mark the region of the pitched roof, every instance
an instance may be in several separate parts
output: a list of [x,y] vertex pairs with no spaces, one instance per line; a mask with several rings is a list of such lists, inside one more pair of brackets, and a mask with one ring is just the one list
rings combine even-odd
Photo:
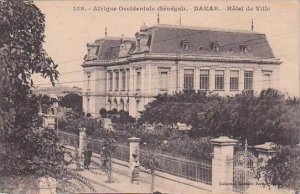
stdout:
[[[113,58],[117,58],[115,57],[118,56],[119,49],[116,47],[120,47],[121,37],[103,37],[105,38],[98,39],[93,43],[90,44],[95,45],[99,47],[99,49],[97,53],[98,60],[104,60]],[[124,37],[126,38],[122,38],[126,41],[135,41],[135,39],[134,38],[130,38]]]
[[99,49],[97,55],[99,60],[104,60],[108,59],[110,53],[109,52],[111,47],[115,47],[120,45],[120,38],[110,37],[104,37],[106,38],[102,38],[95,41],[95,43],[99,45]]
[[[240,31],[223,29],[211,28],[202,28],[183,26],[164,25],[160,24],[148,28],[148,30],[152,30],[152,42],[150,50],[151,53],[179,53],[177,52],[189,53],[221,55],[240,56],[241,54],[240,46],[245,45],[247,48],[247,52],[242,54],[245,55],[252,56],[258,58],[274,58],[274,55],[265,35],[263,34],[251,31]],[[188,50],[184,51],[180,48],[180,43],[183,39],[188,42]],[[212,43],[214,43],[217,42],[219,46],[218,52],[213,52],[212,47]]]
[[[202,56],[206,55],[240,57],[243,56],[261,59],[268,59],[275,58],[271,48],[267,40],[266,35],[261,33],[250,31],[235,30],[214,28],[193,27],[189,26],[174,25],[158,24],[142,30],[151,36],[149,40],[151,40],[150,53],[167,54],[172,54],[180,53],[187,54],[194,54]],[[119,57],[118,53],[120,50],[121,37],[105,37],[95,41],[94,45],[99,45],[99,49],[97,53],[98,60],[115,59]],[[135,48],[135,38],[123,38],[123,40],[131,41]],[[182,49],[181,43],[184,42],[188,44],[188,49],[186,50]],[[214,51],[212,48],[214,43],[218,45],[218,51]],[[246,52],[241,52],[241,47],[246,48]],[[134,54],[134,49],[132,49],[130,54]]]

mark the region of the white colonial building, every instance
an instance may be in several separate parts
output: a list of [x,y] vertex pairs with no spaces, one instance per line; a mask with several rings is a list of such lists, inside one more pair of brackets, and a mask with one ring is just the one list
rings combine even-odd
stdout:
[[97,116],[101,108],[122,110],[129,111],[130,116],[139,117],[139,111],[144,110],[145,105],[154,99],[153,97],[161,93],[171,94],[185,90],[202,90],[215,92],[221,95],[234,95],[244,90],[253,90],[257,92],[270,87],[279,88],[279,67],[281,63],[273,54],[265,34],[249,31],[237,31],[220,29],[165,25],[160,24],[150,27],[144,26],[135,34],[135,38],[121,38],[104,37],[92,43],[87,45],[88,52],[82,65],[84,73],[85,84],[83,92],[83,110]]

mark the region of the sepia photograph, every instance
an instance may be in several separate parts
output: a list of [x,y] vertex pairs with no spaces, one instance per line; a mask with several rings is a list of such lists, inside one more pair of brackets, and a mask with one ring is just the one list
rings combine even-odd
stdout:
[[300,194],[300,0],[186,0],[0,0],[0,194],[60,194],[87,193],[212,194]]

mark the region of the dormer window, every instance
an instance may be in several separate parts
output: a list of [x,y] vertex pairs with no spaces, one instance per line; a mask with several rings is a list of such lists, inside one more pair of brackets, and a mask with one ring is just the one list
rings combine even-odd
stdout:
[[188,49],[188,42],[185,38],[184,40],[182,40],[180,45],[183,51],[187,51]]
[[239,47],[241,52],[245,53],[249,50],[247,50],[247,45],[240,45],[240,47]]
[[136,48],[137,51],[140,51],[140,39],[137,39]]
[[212,50],[216,52],[219,51],[219,45],[217,41],[216,41],[212,43]]
[[203,51],[203,47],[201,45],[198,50],[201,51]]

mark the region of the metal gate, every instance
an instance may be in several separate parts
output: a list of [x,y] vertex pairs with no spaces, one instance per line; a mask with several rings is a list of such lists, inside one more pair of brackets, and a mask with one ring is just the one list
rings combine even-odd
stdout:
[[247,146],[248,148],[247,141],[246,139],[244,150],[236,152],[233,159],[233,190],[234,192],[243,193],[248,189],[251,184],[253,184],[250,179],[253,179],[255,175],[254,173],[254,169],[256,165],[256,158],[252,153],[248,151]]

